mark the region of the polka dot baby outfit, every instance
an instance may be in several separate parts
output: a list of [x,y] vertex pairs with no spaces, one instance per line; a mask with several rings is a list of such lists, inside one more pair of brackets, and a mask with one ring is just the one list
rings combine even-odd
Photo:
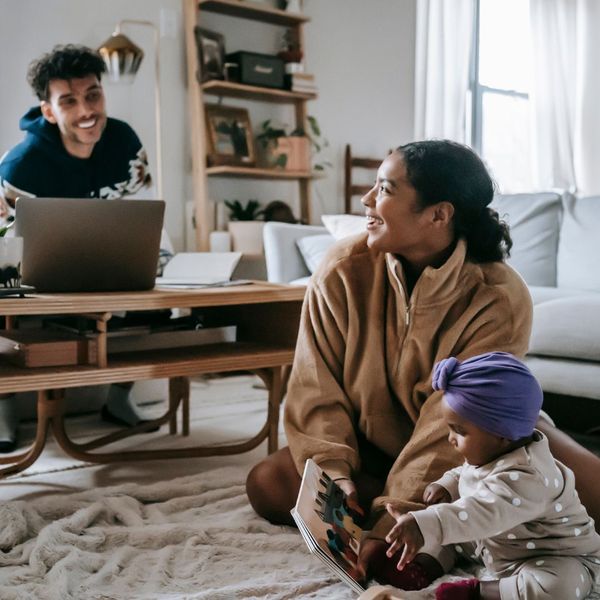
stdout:
[[[534,440],[529,444],[514,450],[487,464],[477,467],[467,463],[446,473],[437,482],[449,491],[452,503],[434,505],[413,513],[428,546],[432,543],[452,547],[463,554],[467,551],[483,562],[487,569],[501,579],[500,588],[502,599],[585,598],[595,581],[600,584],[600,537],[594,528],[594,523],[579,500],[572,471],[554,459],[549,449],[547,439],[539,431],[535,431]],[[463,547],[462,542],[474,542]]]

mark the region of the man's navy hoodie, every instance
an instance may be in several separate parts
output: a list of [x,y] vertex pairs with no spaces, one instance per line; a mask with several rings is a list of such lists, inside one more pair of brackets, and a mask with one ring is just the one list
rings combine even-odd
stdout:
[[139,139],[131,127],[122,121],[108,117],[105,129],[89,158],[83,159],[70,155],[63,145],[57,125],[49,123],[43,116],[39,107],[33,107],[20,120],[20,128],[27,132],[24,140],[6,153],[0,162],[0,188],[6,198],[21,194],[30,196],[88,198],[117,198],[137,192],[142,186],[151,184],[146,154]]

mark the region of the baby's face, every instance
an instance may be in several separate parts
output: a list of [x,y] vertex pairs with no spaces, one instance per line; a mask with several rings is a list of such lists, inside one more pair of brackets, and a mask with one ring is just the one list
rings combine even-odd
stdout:
[[493,460],[505,452],[509,442],[505,439],[482,430],[471,422],[465,419],[453,411],[443,399],[442,402],[442,413],[449,429],[448,440],[465,459],[470,465],[481,466]]

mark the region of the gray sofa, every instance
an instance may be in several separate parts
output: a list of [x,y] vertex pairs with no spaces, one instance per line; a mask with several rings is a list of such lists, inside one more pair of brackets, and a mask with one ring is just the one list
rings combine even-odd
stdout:
[[[534,304],[533,328],[527,362],[548,395],[567,396],[600,401],[600,197],[575,197],[571,194],[547,193],[496,196],[493,205],[510,225],[514,244],[509,262],[523,277],[529,288]],[[305,283],[323,255],[335,240],[327,228],[270,222],[264,226],[264,243],[268,280],[278,282]],[[357,220],[355,230],[364,229],[364,224]],[[600,403],[593,402],[594,408],[600,407]],[[588,422],[590,428],[599,423]]]

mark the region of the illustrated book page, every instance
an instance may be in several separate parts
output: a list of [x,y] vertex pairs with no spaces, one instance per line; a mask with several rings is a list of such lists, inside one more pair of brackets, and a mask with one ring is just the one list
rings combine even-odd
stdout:
[[297,502],[291,513],[311,553],[316,555],[342,580],[349,585],[359,594],[365,590],[358,580],[357,566],[360,543],[363,535],[362,524],[362,516],[348,505],[345,492],[312,460],[307,459]]

